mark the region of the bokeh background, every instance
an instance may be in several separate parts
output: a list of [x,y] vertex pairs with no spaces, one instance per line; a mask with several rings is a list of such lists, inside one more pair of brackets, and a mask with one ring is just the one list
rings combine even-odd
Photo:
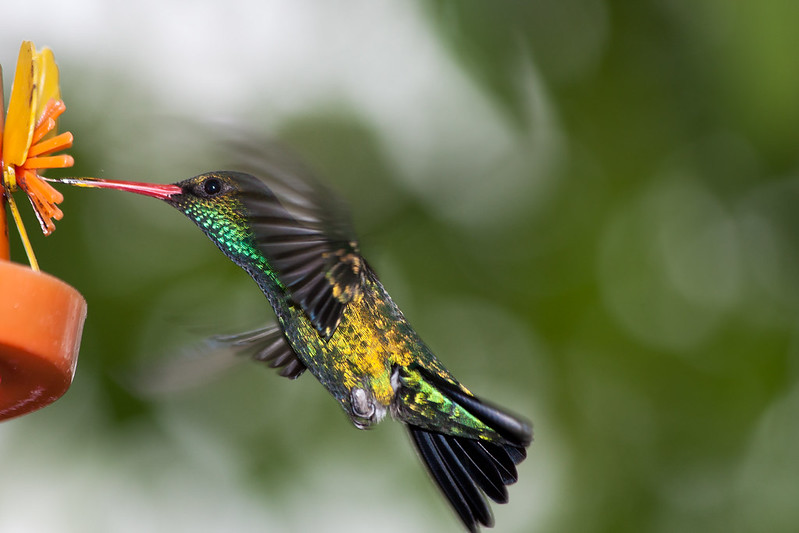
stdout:
[[[68,109],[60,125],[75,134],[73,175],[171,182],[220,166],[212,123],[234,124],[291,148],[350,202],[365,253],[406,315],[449,368],[473,391],[532,418],[537,434],[508,505],[494,507],[498,531],[562,532],[791,532],[799,529],[799,377],[797,337],[799,302],[799,2],[536,0],[528,2],[416,1],[42,1],[4,6],[0,50],[7,93],[21,40],[54,49]],[[47,409],[0,425],[0,532],[459,531],[459,524],[428,480],[400,426],[389,422],[369,432],[356,431],[312,376],[292,383],[246,361],[201,381],[185,350],[207,336],[258,326],[272,316],[257,287],[180,215],[154,200],[115,192],[63,189],[65,217],[52,237],[33,237],[42,268],[80,289],[90,303],[77,376],[67,396]],[[183,387],[145,372],[163,367],[198,383]],[[13,258],[25,260],[14,237]]]

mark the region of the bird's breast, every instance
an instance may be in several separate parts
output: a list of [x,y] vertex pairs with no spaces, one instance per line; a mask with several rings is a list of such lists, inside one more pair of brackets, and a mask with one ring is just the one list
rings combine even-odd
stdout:
[[310,371],[336,398],[358,427],[367,427],[382,419],[394,398],[395,392],[392,382],[392,373],[397,365],[406,365],[410,361],[415,335],[404,325],[404,318],[392,311],[396,309],[392,302],[377,298],[373,291],[365,291],[363,295],[348,304],[336,330],[329,340],[325,341],[299,308],[291,307],[284,329],[297,354]]

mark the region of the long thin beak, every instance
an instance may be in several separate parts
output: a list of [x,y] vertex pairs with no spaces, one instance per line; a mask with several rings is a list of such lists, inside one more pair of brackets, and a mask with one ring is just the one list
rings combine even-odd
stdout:
[[182,193],[181,187],[170,184],[164,185],[136,182],[132,182],[94,178],[63,178],[59,179],[48,179],[48,181],[82,187],[97,188],[108,188],[137,193],[143,195],[164,200],[167,200],[176,195]]

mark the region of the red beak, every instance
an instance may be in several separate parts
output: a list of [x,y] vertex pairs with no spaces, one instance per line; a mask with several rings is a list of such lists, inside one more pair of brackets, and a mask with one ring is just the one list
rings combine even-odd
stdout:
[[64,178],[48,180],[58,183],[61,183],[83,187],[98,188],[108,188],[137,193],[143,195],[164,200],[167,200],[176,195],[183,193],[180,186],[169,184],[165,185],[115,180],[110,180],[95,178]]

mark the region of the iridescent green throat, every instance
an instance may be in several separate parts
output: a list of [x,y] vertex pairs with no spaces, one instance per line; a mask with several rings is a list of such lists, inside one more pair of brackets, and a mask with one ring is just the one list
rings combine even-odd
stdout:
[[245,207],[238,201],[231,198],[224,202],[213,203],[207,200],[188,203],[180,207],[184,213],[199,226],[202,230],[222,251],[226,256],[247,270],[256,269],[280,287],[284,287],[258,247],[253,233],[246,221]]

